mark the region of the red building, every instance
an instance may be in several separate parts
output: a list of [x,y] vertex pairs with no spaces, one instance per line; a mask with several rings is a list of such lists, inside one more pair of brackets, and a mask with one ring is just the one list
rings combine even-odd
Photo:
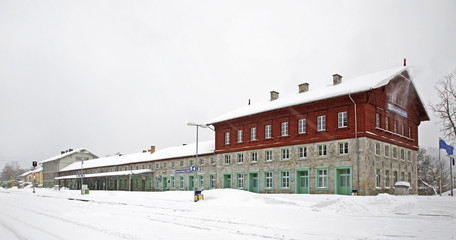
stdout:
[[418,127],[422,121],[428,121],[429,117],[405,66],[345,81],[339,74],[333,75],[333,83],[329,86],[319,89],[311,89],[308,84],[301,84],[296,95],[280,98],[277,92],[272,91],[270,101],[255,105],[249,105],[210,121],[216,132],[216,153],[223,163],[218,172],[223,175],[223,186],[230,184],[235,188],[238,178],[247,179],[248,190],[257,192],[337,193],[350,195],[353,189],[364,195],[376,194],[382,192],[394,192],[394,182],[405,181],[411,184],[410,193],[417,193],[416,160],[418,145]]

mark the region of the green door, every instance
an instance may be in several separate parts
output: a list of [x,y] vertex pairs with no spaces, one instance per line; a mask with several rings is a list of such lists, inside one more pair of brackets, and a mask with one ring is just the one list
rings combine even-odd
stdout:
[[162,191],[166,191],[168,188],[168,186],[167,177],[163,177],[162,180],[163,181],[162,184]]
[[301,171],[297,171],[297,193],[304,194],[310,193],[309,192],[309,172],[308,170],[305,170]]
[[337,172],[337,194],[348,195],[352,194],[351,193],[351,176],[350,169],[348,168],[346,169],[338,169]]
[[249,191],[252,192],[258,193],[259,192],[258,189],[259,191],[258,185],[259,187],[258,178],[258,173],[249,173]]
[[190,191],[194,191],[194,176],[189,176],[188,189]]
[[232,188],[231,174],[224,174],[223,188]]
[[146,189],[146,180],[147,179],[143,178],[141,180],[141,191],[145,191]]

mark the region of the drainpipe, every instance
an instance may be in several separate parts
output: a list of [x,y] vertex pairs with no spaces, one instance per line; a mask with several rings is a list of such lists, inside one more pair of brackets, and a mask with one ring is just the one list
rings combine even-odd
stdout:
[[349,97],[351,101],[352,101],[354,105],[355,121],[355,134],[356,144],[357,162],[357,177],[358,195],[360,191],[360,170],[360,166],[359,149],[359,140],[357,134],[357,111],[356,104],[352,97],[351,98],[351,93],[349,93]]

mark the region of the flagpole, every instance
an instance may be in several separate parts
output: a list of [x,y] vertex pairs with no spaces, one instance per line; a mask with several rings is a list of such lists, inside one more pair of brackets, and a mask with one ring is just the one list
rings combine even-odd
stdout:
[[453,196],[453,181],[452,166],[452,159],[450,156],[450,174],[451,188],[451,196]]
[[439,191],[441,197],[442,195],[442,168],[440,166],[441,158],[440,154],[441,150],[440,147],[441,139],[439,136],[439,161],[440,173],[439,186],[440,184]]

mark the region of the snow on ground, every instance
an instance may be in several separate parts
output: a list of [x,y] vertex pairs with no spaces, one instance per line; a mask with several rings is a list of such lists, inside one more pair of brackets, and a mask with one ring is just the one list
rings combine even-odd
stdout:
[[81,195],[80,191],[39,189],[33,194],[31,189],[0,189],[0,240],[17,239],[178,239],[341,239],[455,239],[456,197],[422,196],[393,196],[389,195],[367,196],[313,195],[281,194],[258,194],[230,189],[204,190],[205,201],[193,202],[193,191],[159,192],[90,191],[90,195]]

